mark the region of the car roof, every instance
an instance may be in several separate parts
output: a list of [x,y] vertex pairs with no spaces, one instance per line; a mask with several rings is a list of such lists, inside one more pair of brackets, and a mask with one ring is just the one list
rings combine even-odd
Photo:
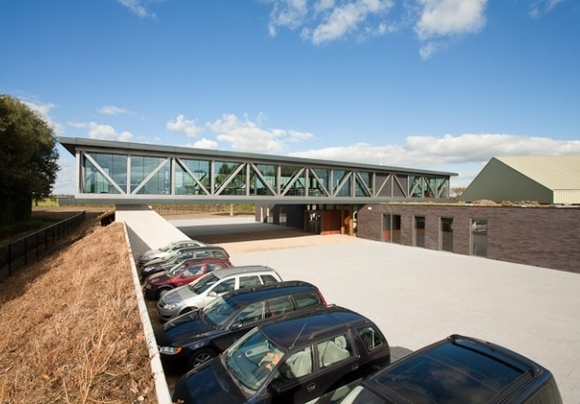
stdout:
[[214,250],[220,250],[227,254],[228,255],[226,250],[222,247],[213,245],[201,245],[197,246],[189,246],[181,248],[175,251],[179,254],[180,253],[185,253],[193,251]]
[[209,257],[200,257],[190,258],[185,260],[178,264],[176,265],[184,264],[189,265],[193,265],[211,261],[219,261],[227,264],[227,260],[225,258],[221,258],[212,256]]
[[332,334],[334,332],[352,327],[358,327],[367,324],[373,324],[370,320],[360,314],[346,308],[334,305],[325,307],[313,308],[309,314],[291,313],[286,315],[284,319],[279,319],[275,322],[265,324],[260,327],[261,332],[269,339],[282,348],[290,350],[295,346],[300,346],[311,343],[313,339],[320,335]]
[[240,305],[244,305],[255,302],[275,297],[311,290],[318,291],[317,287],[307,282],[294,280],[295,281],[288,281],[272,283],[258,286],[248,287],[242,288],[228,293],[222,296],[224,299],[231,300]]
[[264,273],[268,272],[278,274],[275,270],[269,267],[265,266],[257,265],[251,266],[240,266],[214,270],[212,274],[220,279],[225,277],[230,276],[241,274]]
[[[549,371],[538,364],[523,356],[504,347],[474,338],[454,334],[445,339],[423,348],[391,364],[365,381],[367,386],[388,397],[404,397],[411,402],[424,399],[423,394],[432,394],[437,401],[456,400],[487,402],[510,396],[522,386],[528,383],[535,377],[541,379],[540,384],[552,375]],[[436,373],[446,375],[443,377],[425,377]],[[454,380],[453,385],[448,384],[449,380]],[[416,396],[420,392],[421,396]]]

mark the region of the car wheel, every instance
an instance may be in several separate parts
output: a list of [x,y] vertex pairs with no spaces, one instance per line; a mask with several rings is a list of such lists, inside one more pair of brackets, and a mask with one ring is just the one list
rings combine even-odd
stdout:
[[189,365],[189,369],[193,369],[200,366],[211,359],[216,356],[215,352],[211,349],[207,348],[204,348],[197,351],[190,357],[188,365]]
[[166,293],[171,290],[171,288],[165,287],[160,289],[159,289],[157,293],[157,299],[159,299]]

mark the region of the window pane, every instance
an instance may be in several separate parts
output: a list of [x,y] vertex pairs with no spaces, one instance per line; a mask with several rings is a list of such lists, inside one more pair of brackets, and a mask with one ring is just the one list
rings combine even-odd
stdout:
[[325,368],[342,361],[352,356],[352,350],[346,335],[341,335],[334,338],[316,344],[317,348],[319,365],[321,368]]
[[487,257],[487,220],[481,219],[471,219],[471,255],[483,257]]

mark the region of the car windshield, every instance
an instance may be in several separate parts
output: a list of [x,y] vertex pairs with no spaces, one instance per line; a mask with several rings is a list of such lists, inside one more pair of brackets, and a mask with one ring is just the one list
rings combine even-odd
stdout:
[[252,391],[258,390],[264,383],[267,379],[269,375],[273,373],[276,366],[283,357],[284,351],[277,346],[266,337],[258,328],[254,328],[225,351],[224,356],[226,367],[231,377],[236,381]]
[[208,322],[212,324],[216,327],[220,326],[224,323],[237,311],[238,307],[231,299],[226,300],[222,297],[218,297],[212,301],[203,309],[202,313],[202,317]]
[[187,262],[184,262],[177,264],[171,268],[166,271],[166,274],[171,277],[174,277],[178,275],[188,264]]
[[220,279],[213,274],[208,274],[201,277],[197,280],[189,284],[188,286],[191,291],[197,294],[201,294],[208,289]]

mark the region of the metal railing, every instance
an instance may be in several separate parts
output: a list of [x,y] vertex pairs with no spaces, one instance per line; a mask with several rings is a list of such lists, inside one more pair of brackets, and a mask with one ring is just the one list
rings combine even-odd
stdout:
[[86,217],[86,212],[84,211],[77,215],[62,221],[9,243],[0,247],[0,279],[11,276],[15,270],[26,265],[33,259],[39,257],[41,253],[48,251],[66,237],[84,221]]

